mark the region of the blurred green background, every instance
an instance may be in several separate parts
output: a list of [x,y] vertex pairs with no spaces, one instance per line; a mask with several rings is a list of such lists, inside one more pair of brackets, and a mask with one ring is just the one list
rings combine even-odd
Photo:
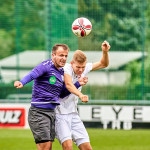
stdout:
[[[18,0],[1,0],[0,3],[0,96],[1,102],[15,102],[25,102],[22,100],[30,101],[30,95],[32,92],[32,83],[27,84],[23,89],[14,89],[13,84],[14,80],[19,80],[36,65],[41,62],[41,58],[46,59],[50,58],[51,50],[52,46],[56,43],[65,43],[70,47],[71,53],[77,49],[80,49],[86,52],[88,51],[93,53],[92,57],[95,61],[96,51],[101,52],[101,44],[105,39],[110,43],[111,47],[109,55],[111,56],[110,67],[97,72],[91,77],[89,77],[90,83],[83,87],[83,93],[88,94],[91,100],[99,100],[96,102],[109,103],[116,101],[121,101],[125,100],[127,103],[132,100],[141,101],[149,105],[150,95],[150,16],[150,0],[78,0],[71,1],[69,0],[28,0],[24,1]],[[79,17],[87,17],[92,23],[92,31],[89,36],[82,38],[78,38],[72,33],[71,26],[73,21]],[[97,80],[106,81],[98,84],[92,83],[92,78]],[[42,55],[44,52],[44,56],[36,55],[39,51]],[[115,63],[116,67],[111,67],[112,63]],[[125,63],[121,64],[123,59],[125,59]],[[29,62],[28,66],[23,64]],[[102,58],[100,54],[99,59]],[[128,60],[131,55],[133,56]],[[121,72],[124,75],[120,75]]]

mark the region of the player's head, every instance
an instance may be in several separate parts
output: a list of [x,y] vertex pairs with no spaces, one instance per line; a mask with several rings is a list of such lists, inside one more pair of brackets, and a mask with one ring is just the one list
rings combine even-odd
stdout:
[[74,74],[80,75],[84,72],[87,61],[87,58],[85,54],[80,50],[76,50],[73,56],[73,58],[71,62],[72,67],[74,72],[76,73]]
[[66,62],[68,56],[69,48],[66,44],[55,44],[52,49],[52,60],[57,68],[59,69],[59,68],[64,66]]

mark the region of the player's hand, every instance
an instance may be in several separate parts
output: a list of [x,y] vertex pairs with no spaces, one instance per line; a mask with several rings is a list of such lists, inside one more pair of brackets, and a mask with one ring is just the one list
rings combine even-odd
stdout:
[[81,86],[85,85],[88,81],[88,77],[80,77],[78,81],[79,81],[79,83]]
[[87,97],[89,96],[85,95],[82,94],[78,97],[80,98],[82,102],[87,103],[89,98]]
[[23,84],[19,81],[15,81],[14,83],[14,87],[18,88],[22,88],[23,86]]
[[102,44],[101,47],[103,52],[108,52],[110,48],[110,47],[109,43],[105,40]]

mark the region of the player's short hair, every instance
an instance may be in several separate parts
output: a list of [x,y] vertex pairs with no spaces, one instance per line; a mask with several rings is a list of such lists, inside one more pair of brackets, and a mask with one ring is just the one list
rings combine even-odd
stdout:
[[87,57],[86,57],[85,53],[80,50],[76,50],[73,56],[73,60],[75,63],[75,61],[79,63],[83,63],[87,61]]
[[70,50],[68,46],[69,45],[63,44],[55,44],[52,49],[52,53],[56,53],[56,51],[57,51],[59,47],[61,47],[65,50],[69,51]]

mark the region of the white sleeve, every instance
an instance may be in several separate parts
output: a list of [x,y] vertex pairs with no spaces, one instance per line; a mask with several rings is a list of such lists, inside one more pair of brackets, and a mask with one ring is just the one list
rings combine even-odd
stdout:
[[87,63],[84,71],[84,74],[86,74],[92,70],[92,63]]
[[68,74],[68,75],[72,76],[72,69],[71,64],[66,63],[64,67],[64,74]]

